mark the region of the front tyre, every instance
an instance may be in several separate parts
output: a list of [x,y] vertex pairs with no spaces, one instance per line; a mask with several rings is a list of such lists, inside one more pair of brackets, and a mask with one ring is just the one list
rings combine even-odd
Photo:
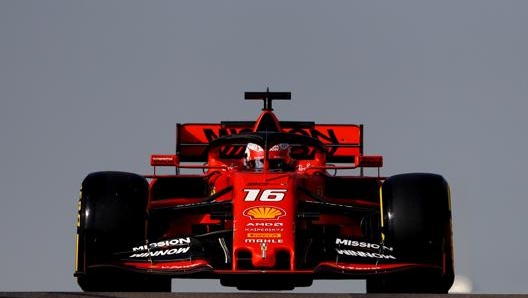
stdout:
[[103,274],[92,274],[78,277],[78,284],[84,291],[95,292],[171,292],[171,279],[164,277],[154,277],[141,275],[113,274],[108,272]]
[[453,283],[454,277],[451,213],[449,186],[442,176],[436,174],[422,173],[410,173],[397,175],[390,177],[383,183],[381,193],[382,221],[382,231],[385,243],[399,250],[402,262],[426,264],[428,268],[421,270],[398,273],[378,278],[371,278],[367,280],[367,293],[447,293]]
[[88,175],[82,183],[78,211],[77,243],[76,258],[76,273],[78,284],[85,291],[170,291],[171,278],[156,278],[116,271],[109,266],[112,262],[114,253],[125,251],[134,245],[144,242],[145,236],[145,228],[148,193],[148,183],[145,178],[137,174],[122,172],[96,172]]

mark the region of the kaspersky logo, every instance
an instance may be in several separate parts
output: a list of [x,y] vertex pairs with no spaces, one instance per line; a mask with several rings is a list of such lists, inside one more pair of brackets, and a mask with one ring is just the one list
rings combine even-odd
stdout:
[[281,217],[286,215],[286,212],[282,209],[277,207],[269,206],[256,206],[254,207],[248,208],[244,210],[243,214],[253,220],[276,220],[280,218]]

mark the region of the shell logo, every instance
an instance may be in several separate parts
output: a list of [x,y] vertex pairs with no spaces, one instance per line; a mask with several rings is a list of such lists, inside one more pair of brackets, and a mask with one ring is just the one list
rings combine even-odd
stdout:
[[243,214],[253,220],[255,219],[268,220],[275,220],[280,218],[281,217],[286,215],[286,212],[282,209],[277,207],[267,206],[255,206],[257,207],[246,208],[248,209],[244,210]]

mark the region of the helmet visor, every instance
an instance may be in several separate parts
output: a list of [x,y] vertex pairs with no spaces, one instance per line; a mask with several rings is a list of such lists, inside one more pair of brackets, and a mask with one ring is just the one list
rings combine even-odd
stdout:
[[255,158],[257,159],[248,160],[247,163],[248,167],[252,169],[263,169],[264,167],[264,159],[260,158]]

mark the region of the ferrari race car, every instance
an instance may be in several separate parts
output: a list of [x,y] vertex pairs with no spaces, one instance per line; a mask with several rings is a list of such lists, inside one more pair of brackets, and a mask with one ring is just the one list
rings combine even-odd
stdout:
[[292,98],[289,92],[267,92],[245,92],[245,100],[263,100],[263,109],[256,121],[229,121],[218,123],[198,123],[176,124],[176,154],[154,154],[149,159],[154,172],[149,175],[112,171],[95,172],[88,175],[82,183],[78,209],[75,277],[83,291],[171,291],[171,278],[218,279],[221,285],[246,290],[286,290],[310,286],[315,279],[366,279],[366,291],[370,293],[391,292],[414,292],[447,293],[454,280],[452,229],[449,185],[442,176],[430,173],[408,173],[385,177],[380,176],[383,157],[363,154],[363,125],[349,124],[320,124],[298,121],[279,121],[273,111],[272,104],[275,100]]

